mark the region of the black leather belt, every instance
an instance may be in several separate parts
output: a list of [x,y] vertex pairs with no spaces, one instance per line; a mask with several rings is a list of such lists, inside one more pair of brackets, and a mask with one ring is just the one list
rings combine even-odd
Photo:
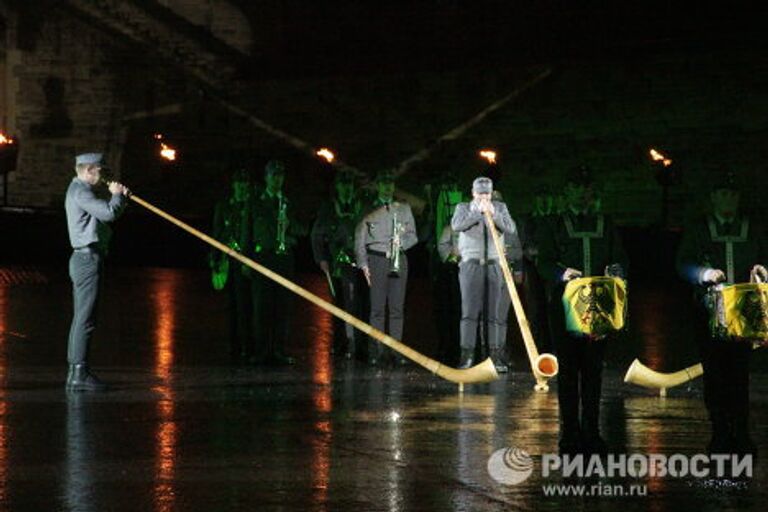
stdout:
[[372,255],[380,256],[383,257],[387,257],[387,256],[386,252],[379,251],[368,249],[367,250],[367,254]]
[[496,265],[498,264],[498,260],[494,259],[487,259],[489,260],[481,259],[474,258],[472,259],[464,259],[460,261],[465,262],[472,263],[478,265]]
[[85,246],[87,247],[74,248],[73,251],[78,253],[93,254],[102,254],[102,252],[96,248],[92,246]]

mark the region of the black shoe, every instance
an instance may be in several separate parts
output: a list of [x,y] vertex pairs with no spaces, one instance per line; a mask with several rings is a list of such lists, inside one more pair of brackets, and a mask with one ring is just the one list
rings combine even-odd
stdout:
[[474,350],[468,349],[462,349],[461,352],[460,361],[458,369],[467,369],[473,366],[473,358]]
[[271,363],[276,366],[289,366],[295,364],[295,359],[282,353],[275,353],[270,359]]
[[568,433],[563,435],[562,434],[558,443],[560,456],[563,456],[567,455],[573,457],[583,453],[583,446],[579,435]]
[[490,354],[492,360],[497,373],[508,373],[508,366],[505,360],[502,349],[491,349]]
[[84,363],[69,365],[69,367],[66,385],[67,390],[74,391],[92,391],[96,392],[105,390],[109,387],[89,371],[87,365]]
[[756,459],[757,455],[757,447],[750,436],[748,423],[746,419],[741,417],[733,421],[732,452],[738,455],[753,455]]
[[712,429],[712,435],[706,451],[710,454],[730,454],[734,452],[734,442],[730,432],[730,425],[718,416],[711,419]]
[[585,438],[582,442],[583,451],[586,456],[597,455],[601,456],[607,455],[608,451],[607,445],[599,433],[595,433],[585,437]]
[[345,349],[344,355],[345,359],[350,360],[354,359],[355,358],[356,348],[356,344],[354,339],[347,342],[346,351]]

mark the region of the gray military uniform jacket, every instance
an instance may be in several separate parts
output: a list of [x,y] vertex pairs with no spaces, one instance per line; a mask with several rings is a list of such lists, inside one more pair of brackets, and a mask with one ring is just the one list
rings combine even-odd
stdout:
[[454,262],[458,260],[459,256],[458,249],[458,234],[451,227],[448,223],[444,228],[437,245],[437,251],[441,261],[446,263],[451,258]]
[[[460,203],[456,208],[451,223],[452,229],[459,233],[458,244],[458,250],[462,260],[476,259],[481,260],[485,258],[484,252],[487,245],[487,256],[489,260],[498,260],[499,256],[496,250],[490,231],[485,229],[485,220],[483,214],[478,210],[472,208],[472,203]],[[500,240],[503,245],[510,245],[510,237],[516,240],[519,247],[519,240],[515,223],[512,219],[504,202],[492,201],[495,212],[493,219],[495,225],[502,235]]]
[[77,177],[72,180],[66,194],[65,206],[70,242],[74,249],[90,246],[106,253],[111,235],[111,231],[107,223],[114,221],[122,212],[128,199],[122,194],[113,194],[109,201],[96,197],[91,186]]
[[372,251],[389,254],[391,244],[393,236],[393,220],[396,214],[398,224],[401,226],[400,239],[401,250],[405,251],[414,246],[418,241],[413,214],[409,205],[405,203],[393,201],[389,206],[381,206],[364,216],[357,226],[355,233],[355,251],[358,268],[368,267],[368,251]]

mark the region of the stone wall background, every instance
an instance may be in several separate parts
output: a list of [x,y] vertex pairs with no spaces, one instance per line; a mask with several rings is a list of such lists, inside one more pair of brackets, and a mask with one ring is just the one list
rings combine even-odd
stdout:
[[[229,98],[258,118],[313,145],[332,147],[344,160],[371,175],[383,167],[395,166],[547,67],[553,73],[460,138],[440,145],[429,159],[411,169],[400,182],[404,189],[421,196],[424,184],[443,172],[456,176],[466,185],[483,167],[475,154],[481,147],[493,147],[500,153],[501,187],[515,214],[529,209],[532,192],[544,184],[557,190],[566,171],[577,164],[592,166],[602,186],[604,208],[625,225],[650,225],[659,220],[661,195],[646,153],[653,146],[669,155],[684,172],[684,183],[671,189],[672,224],[682,225],[689,214],[706,206],[707,181],[724,166],[734,169],[744,185],[748,207],[764,214],[768,111],[768,60],[756,42],[747,38],[720,45],[656,46],[524,62],[513,54],[507,60],[454,63],[446,70],[406,65],[398,72],[373,67],[355,75],[332,67],[327,75],[316,73],[270,74],[255,66],[232,89],[238,92]],[[206,216],[234,167],[247,166],[259,177],[261,166],[272,156],[286,159],[290,168],[288,186],[308,218],[325,193],[330,171],[308,155],[259,130],[218,101],[229,93],[227,85],[215,90],[201,84],[198,76],[173,62],[171,47],[148,47],[86,17],[63,2],[43,2],[49,9],[26,11],[15,2],[2,2],[0,12],[5,21],[4,82],[8,130],[23,140],[18,169],[9,176],[10,205],[58,209],[71,174],[72,155],[84,150],[105,149],[118,173],[136,190],[184,214]],[[248,29],[249,18],[231,26],[226,20],[238,14],[237,6],[216,7],[227,2],[168,0],[159,4],[201,30],[207,30],[240,53],[258,55],[264,34]],[[183,155],[175,165],[165,165],[157,158],[154,132],[164,133]],[[344,59],[344,54],[329,54],[328,59]]]

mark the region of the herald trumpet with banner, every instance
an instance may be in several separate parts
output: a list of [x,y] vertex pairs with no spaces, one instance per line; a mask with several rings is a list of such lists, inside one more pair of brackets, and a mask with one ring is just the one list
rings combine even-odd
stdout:
[[627,290],[626,281],[619,277],[601,276],[593,276],[573,279],[567,283],[562,298],[566,321],[566,329],[571,334],[600,340],[613,332],[619,331],[625,327],[627,311]]
[[737,342],[746,342],[761,347],[768,346],[768,283],[743,283],[725,286],[721,285],[710,287],[705,298],[705,303],[710,314],[710,329],[712,337]]

